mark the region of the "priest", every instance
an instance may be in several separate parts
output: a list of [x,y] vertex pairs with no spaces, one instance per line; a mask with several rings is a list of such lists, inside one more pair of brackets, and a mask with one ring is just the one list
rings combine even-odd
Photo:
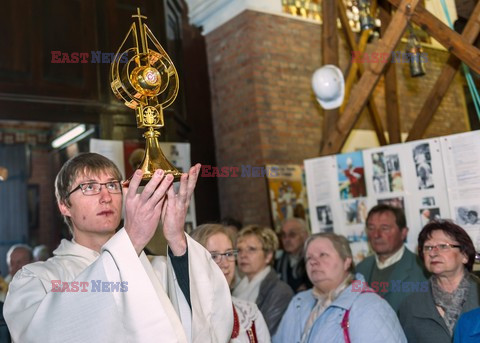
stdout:
[[[142,178],[141,170],[136,171],[126,190],[121,182],[121,174],[113,162],[99,154],[83,152],[65,163],[55,180],[55,191],[59,209],[72,233],[73,240],[63,240],[49,260],[26,265],[15,275],[6,298],[4,310],[5,318],[14,342],[136,342],[228,342],[232,331],[233,321],[229,288],[222,273],[207,251],[183,232],[185,218],[201,165],[195,166],[182,175],[178,192],[173,189],[173,176],[157,170],[142,192],[137,192]],[[167,257],[148,258],[143,251],[161,221],[168,247]],[[117,231],[121,221],[124,201],[124,227]]]

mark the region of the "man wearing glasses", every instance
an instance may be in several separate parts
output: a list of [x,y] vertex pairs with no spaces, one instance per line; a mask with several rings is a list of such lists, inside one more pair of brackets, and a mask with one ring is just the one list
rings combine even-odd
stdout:
[[[12,281],[5,305],[4,313],[14,342],[226,342],[230,336],[233,322],[229,289],[222,274],[206,250],[183,232],[187,209],[198,177],[200,165],[193,166],[188,173],[182,175],[178,194],[173,190],[173,177],[158,169],[142,192],[137,192],[143,173],[138,169],[129,183],[128,190],[123,191],[120,172],[113,162],[98,154],[86,153],[78,155],[65,163],[55,180],[55,191],[59,209],[69,227],[73,237],[71,241],[63,240],[50,260],[26,265]],[[163,233],[168,243],[168,259],[157,257],[150,262],[143,250],[154,234],[161,221]],[[125,216],[123,227],[117,232],[121,219],[123,202]]]
[[313,286],[307,276],[303,252],[304,244],[309,235],[305,220],[298,218],[288,218],[282,223],[280,235],[283,249],[279,254],[275,262],[275,267],[280,279],[288,284],[295,293],[311,288]]
[[422,263],[418,257],[404,246],[404,243],[408,233],[405,216],[402,209],[385,204],[375,205],[369,212],[366,221],[366,232],[370,246],[374,253],[373,255],[366,258],[356,266],[356,272],[363,274],[368,285],[375,289],[379,289],[382,297],[397,311],[401,303],[406,297],[417,289],[422,290],[427,278],[427,274]]

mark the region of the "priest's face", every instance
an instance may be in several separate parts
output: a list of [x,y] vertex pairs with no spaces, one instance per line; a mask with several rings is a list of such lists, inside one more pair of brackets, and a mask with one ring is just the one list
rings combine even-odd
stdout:
[[[70,217],[73,225],[73,234],[76,241],[79,242],[96,237],[103,236],[108,240],[115,232],[120,223],[122,210],[122,193],[113,193],[108,190],[106,185],[102,185],[98,194],[87,195],[80,189],[76,189],[79,185],[84,184],[99,183],[103,184],[116,180],[110,173],[103,172],[98,174],[80,174],[72,184],[70,191],[72,192],[69,197],[70,206],[64,203],[59,205],[60,210],[63,215]],[[88,189],[94,188],[89,186]]]
[[231,286],[234,278],[235,272],[235,258],[233,246],[232,242],[226,234],[222,233],[216,233],[208,238],[206,244],[206,248],[212,255],[212,257],[215,256],[214,260],[220,268],[225,276],[229,285]]
[[238,265],[241,272],[245,274],[248,278],[250,280],[256,275],[263,270],[268,266],[274,255],[270,252],[267,253],[264,249],[262,243],[258,237],[252,234],[244,236],[238,240],[237,244],[238,258]]

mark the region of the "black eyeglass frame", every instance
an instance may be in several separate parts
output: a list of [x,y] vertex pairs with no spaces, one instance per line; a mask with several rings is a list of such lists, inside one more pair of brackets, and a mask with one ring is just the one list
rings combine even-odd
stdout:
[[[110,194],[118,194],[122,192],[122,185],[120,180],[112,180],[103,183],[97,182],[88,182],[82,183],[80,184],[68,193],[66,197],[67,199],[69,198],[71,194],[80,189],[81,190],[83,195],[88,196],[96,195],[100,193],[101,191],[102,186],[106,186],[105,187]],[[89,194],[85,194],[85,190],[82,187],[86,185],[90,185],[93,184],[97,184],[100,186],[98,191],[97,193]],[[112,183],[118,183],[119,187],[119,192],[112,192],[106,185]]]

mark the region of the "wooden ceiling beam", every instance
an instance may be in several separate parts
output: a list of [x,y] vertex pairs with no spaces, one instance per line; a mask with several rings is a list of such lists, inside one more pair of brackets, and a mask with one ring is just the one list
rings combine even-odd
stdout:
[[[434,86],[427,97],[420,112],[415,121],[411,129],[407,138],[407,141],[417,140],[422,138],[435,113],[455,76],[462,62],[454,55],[451,53]],[[473,44],[480,33],[480,2],[478,2],[467,23],[461,35],[468,43]]]
[[[387,127],[389,135],[389,140],[390,144],[401,143],[401,128],[397,86],[396,65],[391,63],[390,59],[386,67],[384,88],[385,92],[385,99]],[[379,17],[381,21],[381,35],[383,35],[391,20],[391,6],[387,1],[382,1],[380,4]]]
[[[424,7],[420,5],[416,7],[411,19],[414,23],[418,25],[431,36],[444,46],[448,51],[456,56],[468,65],[471,69],[480,74],[480,53],[480,49],[475,47],[459,34],[451,29],[441,21],[424,8]],[[398,8],[401,4],[401,0],[388,0],[392,5]],[[480,21],[480,17],[473,18],[473,15],[469,18],[472,18],[477,22]]]
[[[337,8],[335,5],[335,1],[327,0],[322,0],[322,7],[322,65],[331,64],[338,66],[339,65],[338,44],[337,19]],[[321,149],[322,149],[326,138],[333,129],[339,115],[338,109],[334,109],[332,110],[324,110],[323,135],[322,133],[323,140]]]
[[[344,144],[346,139],[354,126],[369,97],[377,84],[386,66],[386,62],[380,61],[371,65],[362,76],[357,84],[353,89],[344,113],[338,120],[334,128],[330,133],[321,151],[322,155],[334,154],[339,152]],[[381,56],[384,54],[390,55],[400,40],[406,28],[411,15],[420,0],[402,0],[396,12],[393,16],[390,24],[386,30],[384,37],[377,42],[375,51]]]
[[[371,32],[370,30],[364,31],[362,33],[359,44],[357,44],[347,18],[346,13],[346,9],[342,1],[337,1],[338,7],[338,14],[349,45],[352,52],[364,52],[368,38]],[[368,100],[368,111],[373,126],[380,144],[380,145],[384,145],[388,144],[384,134],[384,129],[372,95]],[[363,64],[353,62],[351,58],[351,66],[345,84],[345,99],[349,99],[352,87],[358,73],[359,79],[365,70]],[[345,100],[340,109],[340,113],[343,113],[346,104]]]

